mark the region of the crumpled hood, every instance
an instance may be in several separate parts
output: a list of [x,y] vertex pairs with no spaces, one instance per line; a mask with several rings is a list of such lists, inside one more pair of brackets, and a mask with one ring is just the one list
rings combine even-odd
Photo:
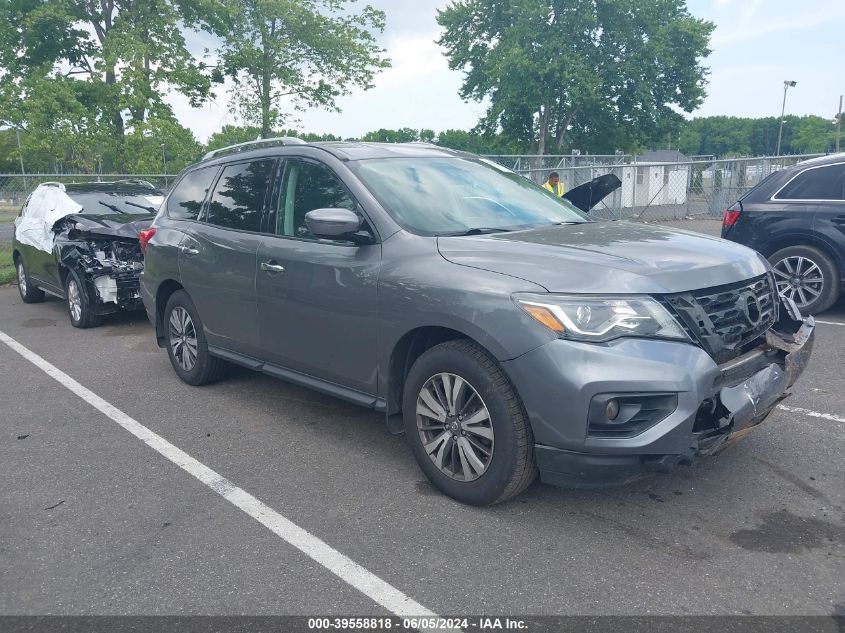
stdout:
[[77,232],[98,237],[112,237],[134,239],[138,239],[140,231],[149,227],[156,215],[122,214],[92,214],[80,213],[63,218],[55,224],[54,229],[61,230],[67,229],[72,232]]
[[443,257],[452,263],[488,270],[534,282],[551,292],[570,293],[674,293],[731,283],[761,275],[769,269],[768,263],[755,251],[728,241],[683,230],[618,221],[614,222],[592,222],[489,235],[438,238],[438,248]]

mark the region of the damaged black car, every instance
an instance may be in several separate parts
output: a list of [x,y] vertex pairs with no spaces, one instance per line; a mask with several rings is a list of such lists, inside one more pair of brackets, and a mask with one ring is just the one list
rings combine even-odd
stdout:
[[28,198],[15,222],[13,256],[21,299],[26,303],[41,302],[47,293],[65,300],[72,325],[81,329],[99,325],[103,316],[122,310],[137,310],[143,307],[139,291],[139,276],[144,267],[141,239],[152,221],[163,198],[164,193],[145,180],[73,184],[45,183],[38,186]]

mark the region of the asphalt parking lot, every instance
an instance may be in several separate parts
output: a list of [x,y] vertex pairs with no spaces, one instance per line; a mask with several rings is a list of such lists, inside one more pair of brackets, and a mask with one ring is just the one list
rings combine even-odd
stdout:
[[[814,357],[792,395],[765,426],[720,455],[684,469],[607,491],[572,491],[536,484],[516,500],[489,509],[463,506],[435,492],[418,469],[402,437],[389,435],[380,415],[246,370],[236,370],[221,384],[194,389],[176,379],[143,314],[123,315],[94,330],[73,330],[60,300],[25,306],[13,286],[0,288],[0,331],[125,414],[262,503],[262,514],[290,521],[273,532],[232,500],[233,496],[205,484],[134,435],[65,386],[7,344],[0,343],[0,614],[386,614],[397,600],[441,614],[844,614],[845,598],[845,301],[820,318]],[[313,557],[315,542],[348,559]]]

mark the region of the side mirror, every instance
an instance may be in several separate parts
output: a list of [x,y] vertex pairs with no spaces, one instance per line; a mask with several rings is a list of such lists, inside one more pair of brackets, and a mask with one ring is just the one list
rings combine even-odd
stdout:
[[358,242],[356,234],[361,230],[361,219],[356,213],[347,209],[337,208],[325,208],[309,211],[305,217],[305,223],[309,231],[317,237],[331,239],[347,239]]

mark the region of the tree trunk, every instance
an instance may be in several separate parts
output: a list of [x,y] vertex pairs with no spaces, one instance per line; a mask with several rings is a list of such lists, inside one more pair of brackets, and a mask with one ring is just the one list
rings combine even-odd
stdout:
[[539,114],[539,127],[538,148],[537,152],[539,156],[544,156],[546,153],[546,143],[549,127],[549,120],[550,114],[548,105],[542,105]]
[[562,154],[563,152],[563,147],[566,136],[568,129],[574,118],[575,114],[575,109],[569,113],[566,119],[561,126],[558,131],[557,144],[558,152]]
[[[122,171],[124,163],[124,159],[125,123],[117,101],[116,95],[114,95],[114,100],[107,106],[111,111],[109,117],[112,124],[112,132],[114,136],[116,153],[114,158],[116,170]],[[105,72],[105,81],[108,86],[114,87],[116,83],[116,75],[113,66],[108,66]]]
[[266,33],[262,30],[262,42],[263,50],[261,75],[261,93],[260,97],[261,105],[262,126],[261,135],[262,138],[270,138],[272,132],[271,127],[271,84],[272,80],[271,73],[269,44]]

